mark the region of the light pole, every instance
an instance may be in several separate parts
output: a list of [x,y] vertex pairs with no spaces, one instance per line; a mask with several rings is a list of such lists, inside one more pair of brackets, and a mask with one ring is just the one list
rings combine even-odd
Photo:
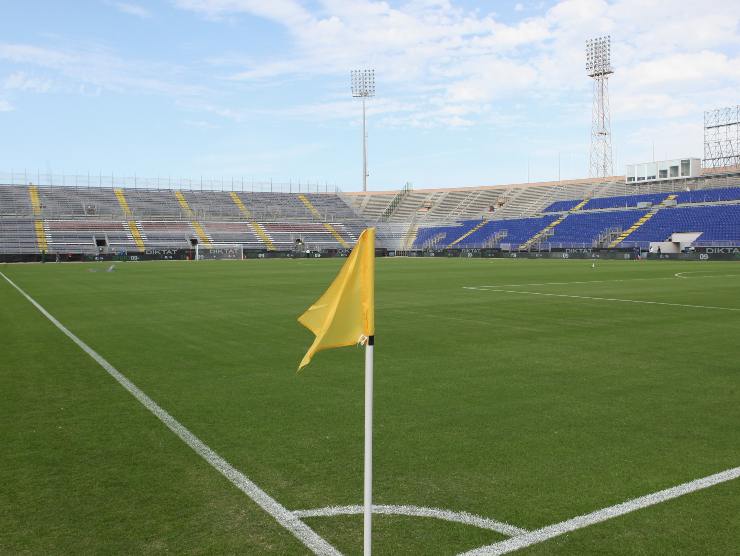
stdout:
[[367,179],[368,175],[367,164],[367,143],[366,120],[366,108],[365,103],[366,99],[375,96],[375,69],[367,69],[363,70],[351,70],[351,89],[353,98],[362,98],[362,122],[363,144],[363,192],[367,192]]
[[608,84],[609,75],[613,73],[610,57],[610,35],[586,40],[586,74],[593,79],[591,143],[589,161],[589,176],[594,177],[605,177],[613,174],[612,148],[610,118]]

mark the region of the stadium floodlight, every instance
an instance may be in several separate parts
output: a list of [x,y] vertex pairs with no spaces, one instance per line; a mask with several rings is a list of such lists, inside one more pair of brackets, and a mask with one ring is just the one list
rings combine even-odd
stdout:
[[613,174],[613,158],[611,136],[608,84],[609,75],[613,73],[611,65],[611,43],[609,35],[587,40],[585,50],[586,63],[585,67],[587,75],[593,79],[592,121],[590,153],[589,158],[589,176],[594,177],[605,177]]
[[363,144],[363,192],[367,192],[367,179],[368,175],[367,166],[367,143],[366,120],[366,109],[365,100],[375,96],[375,69],[365,69],[363,70],[351,70],[351,87],[352,97],[362,99],[362,122]]
[[375,96],[375,69],[367,69],[365,70],[352,70],[351,74],[352,96],[356,98],[363,98]]
[[590,39],[586,41],[586,69],[588,77],[594,77],[614,73],[611,67],[610,52],[610,35]]

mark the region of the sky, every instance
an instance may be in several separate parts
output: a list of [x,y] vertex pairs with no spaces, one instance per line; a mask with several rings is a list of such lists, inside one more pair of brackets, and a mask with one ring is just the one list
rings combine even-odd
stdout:
[[590,133],[592,84],[584,69],[584,41],[589,38],[610,33],[614,71],[609,81],[615,174],[622,174],[626,163],[703,155],[703,111],[740,103],[740,12],[735,1],[568,0],[543,2],[409,0],[404,2],[364,0],[0,0],[0,173],[14,171],[220,178],[329,184],[348,192],[362,189],[361,104],[351,97],[349,79],[351,69],[375,68],[377,93],[367,104],[369,174],[370,190],[396,189],[408,182],[415,188],[468,186],[587,177]]

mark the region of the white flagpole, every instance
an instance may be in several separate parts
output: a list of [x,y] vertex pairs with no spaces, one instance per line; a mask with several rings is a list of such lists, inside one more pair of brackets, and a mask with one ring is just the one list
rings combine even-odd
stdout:
[[364,459],[364,556],[371,556],[371,533],[372,511],[372,426],[373,404],[373,362],[374,336],[370,336],[367,341],[365,355],[365,426]]

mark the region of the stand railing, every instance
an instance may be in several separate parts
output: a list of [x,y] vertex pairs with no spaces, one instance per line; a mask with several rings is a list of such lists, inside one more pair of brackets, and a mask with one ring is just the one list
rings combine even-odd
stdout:
[[379,221],[383,222],[387,222],[391,217],[397,208],[406,197],[410,194],[413,189],[411,183],[407,182],[399,192],[395,195],[386,209],[384,210],[379,219]]
[[24,170],[22,171],[12,170],[10,171],[0,171],[0,185],[33,185],[54,187],[107,188],[116,187],[150,189],[195,190],[288,193],[336,193],[341,190],[337,185],[326,182],[299,180],[277,181],[271,180],[259,180],[243,177],[224,177],[218,178],[200,177],[196,178],[167,176],[147,177],[97,173],[71,174]]

